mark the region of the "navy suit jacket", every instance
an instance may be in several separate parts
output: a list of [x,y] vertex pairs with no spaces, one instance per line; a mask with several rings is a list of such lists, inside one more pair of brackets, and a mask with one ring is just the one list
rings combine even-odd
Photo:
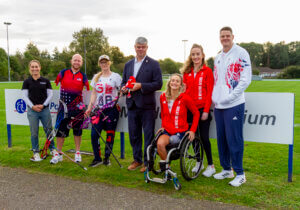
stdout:
[[[146,56],[140,68],[136,77],[136,82],[141,83],[142,87],[141,89],[133,92],[131,92],[131,97],[126,99],[127,108],[130,109],[135,108],[134,103],[138,108],[147,109],[155,109],[156,105],[155,98],[155,91],[160,90],[162,86],[162,75],[160,67],[158,62],[150,57]],[[122,86],[124,86],[128,80],[130,76],[133,76],[134,68],[134,64],[135,58],[126,63],[124,68],[123,75]]]

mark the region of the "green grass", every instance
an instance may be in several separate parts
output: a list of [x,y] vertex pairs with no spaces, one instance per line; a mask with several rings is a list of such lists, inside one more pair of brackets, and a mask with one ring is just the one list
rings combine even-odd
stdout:
[[[172,165],[174,171],[178,172],[182,187],[182,191],[175,191],[172,182],[163,185],[153,183],[145,184],[143,175],[137,171],[130,172],[126,169],[132,160],[132,153],[127,133],[125,136],[125,159],[120,161],[124,168],[120,169],[115,161],[111,158],[112,165],[109,167],[101,166],[84,171],[73,163],[69,161],[65,158],[63,162],[56,165],[49,165],[49,159],[38,163],[29,162],[31,155],[30,133],[28,126],[20,126],[12,125],[12,148],[7,148],[7,140],[4,107],[4,88],[21,88],[21,83],[0,83],[0,108],[1,112],[0,119],[0,165],[17,168],[24,168],[29,171],[36,173],[48,173],[71,178],[87,182],[101,182],[131,188],[136,188],[161,194],[167,194],[173,197],[180,198],[188,198],[209,200],[261,208],[300,208],[300,147],[299,143],[300,135],[300,127],[294,128],[294,159],[293,182],[287,182],[288,160],[288,146],[286,145],[246,142],[244,156],[244,166],[247,178],[247,183],[238,188],[233,188],[228,185],[229,180],[216,180],[212,178],[199,177],[198,179],[189,182],[184,180],[181,174],[178,161]],[[291,92],[295,93],[295,123],[300,124],[300,82],[294,81],[290,82],[278,81],[253,81],[247,91],[250,92]],[[91,151],[90,136],[90,131],[84,131],[83,135],[82,150]],[[214,162],[217,170],[221,170],[219,163],[216,139],[211,139]],[[74,148],[73,137],[65,139],[64,151]],[[120,149],[119,134],[117,134],[113,152],[119,157]],[[87,166],[92,160],[92,156],[83,156],[83,165]],[[40,144],[45,143],[42,137]]]

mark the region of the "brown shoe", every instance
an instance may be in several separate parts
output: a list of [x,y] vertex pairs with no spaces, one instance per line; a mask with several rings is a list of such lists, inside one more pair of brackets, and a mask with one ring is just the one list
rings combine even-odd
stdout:
[[132,171],[135,170],[143,164],[141,163],[139,163],[135,161],[134,160],[131,164],[131,165],[128,166],[128,170]]
[[140,170],[141,173],[144,173],[146,170],[147,168],[144,164],[143,166]]

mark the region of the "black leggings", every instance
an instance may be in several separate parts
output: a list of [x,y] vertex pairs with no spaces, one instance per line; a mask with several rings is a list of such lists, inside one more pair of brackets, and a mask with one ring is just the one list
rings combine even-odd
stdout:
[[[200,109],[199,110],[200,114],[200,118],[198,124],[198,128],[196,132],[196,135],[200,136],[200,137],[202,141],[205,153],[207,158],[208,164],[208,165],[212,165],[213,164],[211,148],[211,144],[209,138],[209,131],[210,123],[212,119],[210,112],[207,120],[203,121],[201,119],[203,112],[203,108]],[[191,112],[189,110],[188,113],[188,121],[191,125],[193,117],[193,116]],[[200,135],[199,133],[200,131]]]

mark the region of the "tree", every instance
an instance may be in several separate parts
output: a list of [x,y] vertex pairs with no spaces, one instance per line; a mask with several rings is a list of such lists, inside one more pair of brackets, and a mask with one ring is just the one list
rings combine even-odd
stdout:
[[85,40],[86,52],[86,62],[90,65],[86,65],[87,67],[87,75],[90,76],[94,73],[97,68],[99,55],[104,54],[109,54],[110,50],[109,45],[107,39],[108,38],[104,36],[103,32],[100,28],[96,28],[95,30],[91,28],[84,28],[77,32],[73,33],[73,40],[70,44],[69,47],[72,53],[80,53],[84,58],[84,42]]
[[169,58],[165,58],[167,59],[161,60],[158,61],[162,70],[162,73],[166,74],[179,73],[179,66],[176,62]]
[[289,63],[289,65],[300,65],[300,42],[298,41],[296,42],[292,42],[288,44]]
[[207,59],[209,60],[206,61],[208,67],[212,69],[213,71],[214,69],[214,59],[215,58],[211,57]]
[[248,43],[240,43],[239,45],[247,50],[248,54],[249,53],[252,65],[253,66],[261,66],[262,64],[263,57],[264,53],[264,49],[262,44],[254,43],[255,42],[252,42]]
[[286,68],[279,74],[278,78],[289,79],[291,79],[300,78],[300,66],[290,66]]
[[9,80],[8,79],[8,75],[7,60],[7,55],[4,49],[2,48],[0,48],[0,80],[5,81]]

